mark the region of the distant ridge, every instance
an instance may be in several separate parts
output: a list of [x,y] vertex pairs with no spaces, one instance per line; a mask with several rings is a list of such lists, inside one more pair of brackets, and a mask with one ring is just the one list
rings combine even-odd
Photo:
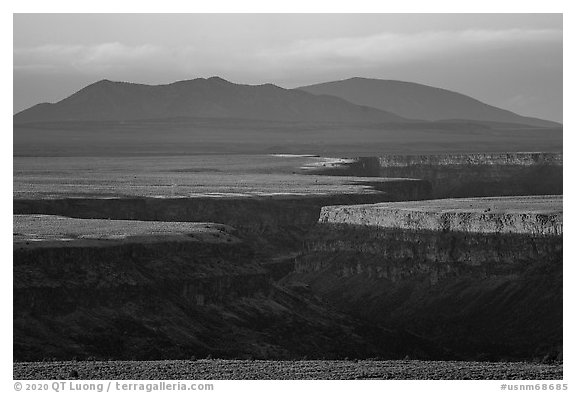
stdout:
[[66,98],[54,104],[45,103],[39,104],[14,115],[14,123],[48,122],[59,121],[99,121],[157,119],[183,117],[225,118],[238,118],[298,122],[324,122],[363,123],[404,122],[408,119],[381,110],[350,103],[338,97],[316,95],[302,91],[286,89],[270,84],[256,86],[235,84],[218,77],[201,78],[162,85],[150,85],[102,80],[88,86]]
[[526,117],[484,103],[468,96],[448,90],[410,82],[354,77],[346,80],[323,83],[300,87],[299,90],[319,95],[328,95],[341,98],[355,104],[368,106],[393,113],[406,118],[419,119],[431,121],[450,120],[467,120],[522,124],[538,127],[559,127],[559,123],[530,117]]

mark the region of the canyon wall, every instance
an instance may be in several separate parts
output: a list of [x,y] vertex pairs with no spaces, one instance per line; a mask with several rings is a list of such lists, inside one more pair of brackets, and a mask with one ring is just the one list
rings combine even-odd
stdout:
[[[379,357],[394,358],[420,354],[428,358],[445,358],[449,355],[442,349],[419,337],[368,324],[328,307],[305,288],[291,285],[279,286],[253,245],[237,238],[231,228],[223,231],[222,225],[197,224],[192,234],[146,235],[141,233],[146,223],[137,221],[81,220],[49,216],[18,216],[15,225],[13,292],[14,359],[18,361],[37,361],[45,359],[187,359],[201,357],[279,359],[326,358],[330,359]],[[130,229],[130,221],[137,227],[138,237],[109,237],[110,227]],[[55,232],[46,235],[30,232],[42,227],[39,220],[54,224]],[[101,239],[92,235],[93,228],[104,229]],[[92,221],[92,227],[85,232],[82,228]],[[151,228],[165,223],[150,222]],[[179,222],[176,231],[186,230]]]
[[434,198],[472,197],[518,195],[547,195],[562,194],[563,186],[562,168],[563,160],[561,153],[472,153],[468,154],[418,155],[389,155],[377,157],[359,157],[345,164],[321,169],[318,173],[333,175],[423,179],[431,182]]
[[[295,258],[295,272],[284,278],[284,282],[297,282],[307,286],[317,295],[339,309],[365,320],[404,330],[426,338],[464,358],[480,360],[555,358],[562,352],[562,252],[561,215],[541,213],[542,221],[525,226],[517,224],[523,213],[507,214],[518,218],[509,220],[503,228],[493,227],[494,216],[470,215],[464,225],[439,226],[435,212],[430,219],[419,218],[406,227],[406,212],[392,212],[374,205],[372,214],[366,215],[367,206],[325,207],[320,221],[301,255]],[[347,215],[341,209],[350,209]]]
[[243,243],[235,241],[231,244],[198,242],[190,240],[175,241],[127,242],[121,241],[54,241],[43,244],[19,242],[14,245],[14,355],[19,360],[41,360],[37,357],[71,358],[76,357],[144,358],[172,354],[209,351],[210,345],[201,341],[202,324],[195,320],[195,309],[230,303],[240,298],[267,295],[271,292],[271,284],[265,271],[252,262],[253,251]]
[[448,231],[478,233],[509,233],[528,234],[537,236],[562,235],[563,229],[562,196],[555,195],[551,196],[524,196],[489,198],[471,198],[434,200],[422,201],[417,204],[410,202],[383,203],[347,206],[329,206],[322,208],[319,223],[353,224],[371,227],[408,229],[413,230]]

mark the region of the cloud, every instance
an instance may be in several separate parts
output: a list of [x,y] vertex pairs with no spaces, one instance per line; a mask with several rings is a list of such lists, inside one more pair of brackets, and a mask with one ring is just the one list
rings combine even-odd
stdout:
[[143,69],[188,73],[230,72],[237,75],[243,73],[252,74],[261,72],[269,76],[280,76],[303,71],[309,66],[320,67],[326,70],[342,70],[350,68],[360,70],[385,65],[411,63],[430,60],[434,61],[510,48],[511,50],[562,42],[562,29],[509,29],[504,30],[488,30],[430,31],[414,33],[386,33],[357,37],[348,37],[296,40],[283,45],[258,47],[252,43],[237,45],[174,46],[170,47],[146,44],[138,45],[128,45],[118,42],[112,42],[93,45],[67,45],[55,44],[26,48],[16,48],[14,52],[14,69],[19,71],[38,72],[61,72],[70,69],[83,73],[112,72],[116,70]]
[[98,65],[103,65],[118,63],[130,63],[137,61],[150,60],[160,55],[164,52],[161,48],[151,45],[127,46],[117,42],[112,43],[106,43],[90,47],[80,55],[82,55],[78,61],[79,64]]
[[562,31],[555,29],[537,29],[533,30],[519,29],[509,29],[507,30],[474,30],[452,31],[431,31],[408,34],[386,33],[361,37],[346,37],[338,38],[301,40],[284,47],[263,50],[258,55],[260,59],[270,64],[287,65],[304,62],[332,64],[338,68],[353,63],[364,65],[400,63],[447,56],[462,55],[466,53],[529,45],[539,45],[547,43],[562,41]]
[[141,64],[155,64],[162,60],[167,51],[163,48],[148,44],[131,46],[116,42],[93,45],[71,45],[51,44],[28,48],[18,48],[14,50],[14,70],[48,72],[53,71],[57,72],[72,68],[81,71],[88,72],[119,67],[131,67]]

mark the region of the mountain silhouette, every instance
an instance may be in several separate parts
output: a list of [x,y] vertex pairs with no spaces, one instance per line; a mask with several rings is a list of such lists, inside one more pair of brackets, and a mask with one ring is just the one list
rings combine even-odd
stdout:
[[349,79],[300,87],[299,90],[319,95],[328,95],[342,98],[354,104],[367,106],[390,112],[406,118],[434,121],[447,120],[467,120],[523,124],[538,127],[556,127],[560,125],[554,122],[530,117],[526,117],[486,104],[471,97],[445,89],[437,88],[415,83],[392,80],[371,79],[355,77]]
[[232,83],[218,77],[201,78],[162,85],[149,85],[103,80],[90,85],[70,96],[54,104],[47,103],[39,104],[14,115],[14,123],[65,121],[108,121],[154,119],[185,117],[220,118],[236,118],[296,122],[332,122],[355,123],[404,122],[408,119],[381,110],[350,103],[340,98],[329,96],[319,96],[299,90],[285,89],[271,84],[257,85],[244,85]]

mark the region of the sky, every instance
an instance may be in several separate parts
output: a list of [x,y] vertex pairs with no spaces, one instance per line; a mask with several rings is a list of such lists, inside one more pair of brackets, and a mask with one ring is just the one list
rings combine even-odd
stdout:
[[41,102],[57,102],[89,84],[102,79],[151,84],[160,84],[201,77],[219,76],[234,83],[255,84],[272,83],[287,88],[353,77],[361,77],[410,81],[460,92],[490,104],[524,115],[562,122],[562,55],[563,35],[561,14],[13,14],[13,59],[14,113]]

